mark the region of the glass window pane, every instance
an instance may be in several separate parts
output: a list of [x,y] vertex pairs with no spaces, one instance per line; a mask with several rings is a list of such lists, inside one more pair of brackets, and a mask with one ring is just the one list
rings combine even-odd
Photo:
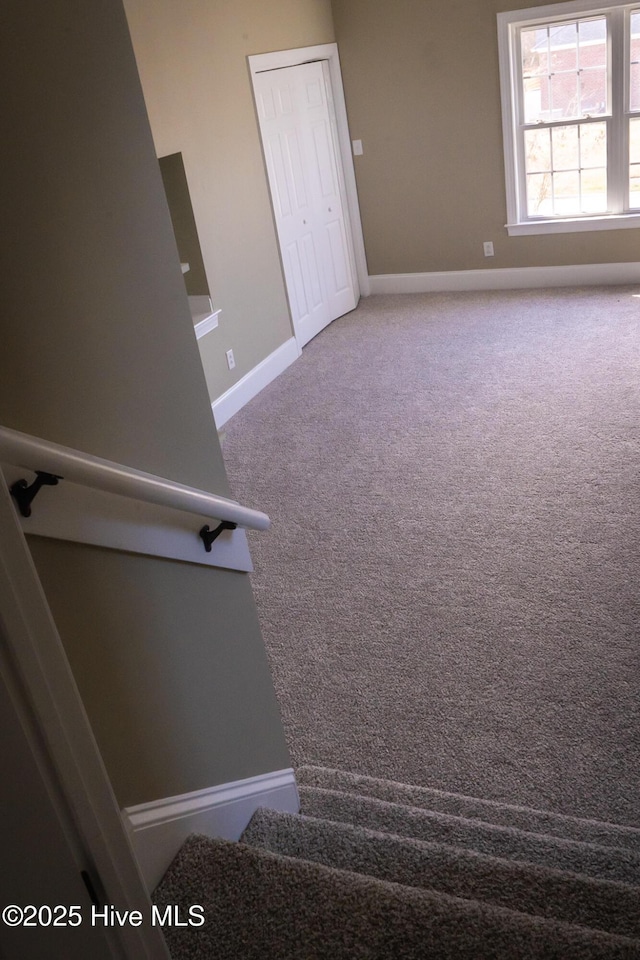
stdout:
[[630,176],[629,186],[630,194],[629,199],[630,207],[635,208],[640,207],[640,119],[631,119],[629,125],[629,142]]
[[551,119],[549,109],[549,78],[545,76],[535,77],[524,80],[524,120],[526,124],[542,121],[547,121]]
[[640,163],[640,119],[630,119],[630,134],[629,138],[630,142],[630,163]]
[[632,164],[630,168],[630,208],[640,208],[640,164]]
[[554,213],[559,216],[572,216],[580,213],[580,176],[578,171],[554,173],[553,178],[554,206]]
[[555,120],[580,116],[579,115],[578,74],[574,71],[569,73],[563,72],[552,74],[550,79],[551,93],[551,119]]
[[548,31],[546,27],[521,31],[521,49],[523,77],[538,75],[548,75],[549,71],[548,56]]
[[548,53],[548,29],[545,27],[521,31],[521,45],[522,67],[524,98],[524,123],[533,123],[550,120],[549,107],[549,76]]
[[590,116],[601,115],[607,112],[607,77],[606,70],[602,68],[583,69],[579,75],[581,92],[580,99],[580,114]]
[[527,173],[540,172],[546,172],[551,170],[551,159],[550,130],[546,128],[541,129],[529,130],[525,132],[525,168]]
[[578,140],[578,126],[554,127],[552,133],[553,159],[553,170],[578,170],[580,163]]
[[634,111],[636,110],[640,110],[640,63],[632,63],[630,70],[630,109]]
[[551,26],[549,30],[550,73],[560,71],[571,71],[575,73],[578,63],[578,25],[576,21],[563,24]]
[[631,29],[630,52],[630,110],[640,110],[640,11],[635,11],[631,14],[630,23]]
[[551,186],[551,174],[532,174],[527,177],[527,202],[528,216],[553,216],[553,204]]
[[[589,122],[588,118],[599,118],[612,110],[609,101],[609,68],[608,21],[606,16],[600,15],[524,29],[520,32],[524,123],[531,128],[523,131],[524,163],[528,215],[532,217],[567,217],[607,213],[608,121]],[[631,189],[635,204],[640,196],[640,117],[630,125]],[[633,28],[637,37],[638,109],[640,113],[640,5],[633,15]]]
[[606,123],[580,124],[580,164],[582,168],[595,167],[606,167],[607,161],[607,154]]
[[547,28],[521,30],[521,46],[523,79],[525,90],[525,123],[602,114],[607,111],[607,25],[605,17],[551,25]]
[[580,21],[578,26],[579,36],[579,67],[584,68],[599,66],[605,67],[607,63],[607,30],[606,19],[601,17],[593,19]]
[[581,212],[586,213],[604,213],[607,209],[607,185],[606,170],[602,169],[599,170],[593,169],[582,171],[581,183],[582,187],[582,197]]

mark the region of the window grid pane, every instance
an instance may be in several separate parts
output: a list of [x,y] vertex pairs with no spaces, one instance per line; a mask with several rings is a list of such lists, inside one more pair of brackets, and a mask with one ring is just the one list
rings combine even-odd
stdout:
[[629,107],[631,111],[640,111],[640,11],[633,11],[630,16],[630,76]]
[[[527,212],[529,217],[568,217],[607,212],[607,189],[606,148],[607,126],[604,122],[575,124],[526,130],[524,135]],[[638,148],[640,153],[640,127],[638,133]]]
[[520,33],[524,123],[526,124],[607,114],[607,21],[604,16],[522,29]]
[[640,208],[640,164],[631,164],[630,169],[630,209],[636,209]]
[[632,118],[629,122],[629,159],[630,163],[629,174],[629,203],[630,209],[636,209],[640,208],[640,118]]

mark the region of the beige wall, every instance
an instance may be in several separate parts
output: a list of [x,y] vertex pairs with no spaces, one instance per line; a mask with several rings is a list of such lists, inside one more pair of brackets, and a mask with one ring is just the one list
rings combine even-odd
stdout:
[[[290,337],[292,332],[273,221],[247,62],[247,55],[334,41],[330,0],[124,0],[158,156],[182,151],[213,304],[222,311],[219,327],[200,342],[210,397],[215,399]],[[226,367],[225,350],[233,348],[237,366],[232,373]]]
[[[225,495],[228,487],[124,13],[119,0],[49,0],[25,0],[3,13],[0,71],[4,91],[1,188],[3,222],[0,375],[0,424]],[[247,575],[70,544],[31,538],[33,554],[119,802],[126,806],[286,767],[289,762]]]
[[[335,27],[340,52],[351,136],[363,140],[364,155],[354,159],[370,274],[633,261],[639,260],[639,230],[627,230],[509,238],[505,229],[506,215],[496,21],[496,12],[532,5],[520,0],[332,0]],[[495,257],[486,260],[481,246],[484,240],[494,241]]]

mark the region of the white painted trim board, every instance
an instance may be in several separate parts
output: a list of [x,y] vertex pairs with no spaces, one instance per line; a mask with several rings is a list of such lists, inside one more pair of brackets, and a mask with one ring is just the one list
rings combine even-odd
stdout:
[[199,340],[214,329],[218,328],[219,319],[221,312],[220,308],[215,311],[210,313],[204,312],[199,319],[192,314],[194,321],[194,329],[197,339]]
[[371,294],[381,294],[441,292],[536,288],[570,286],[631,284],[640,282],[640,262],[508,268],[376,275],[370,277]]
[[236,413],[275,379],[300,356],[301,352],[295,337],[291,337],[212,403],[212,408],[216,426],[219,429]]
[[[251,572],[253,567],[244,529],[226,530],[212,543],[210,552],[206,552],[198,531],[205,525],[215,530],[219,520],[123,496],[64,480],[54,487],[43,487],[33,505],[32,514],[29,518],[17,517],[25,534],[106,547],[111,549],[145,555],[169,558],[207,566]],[[22,478],[32,481],[33,473],[18,466],[0,463],[0,467],[8,486]]]
[[294,771],[290,768],[265,774],[127,808],[122,811],[122,816],[133,846],[133,850],[150,893],[158,884],[172,860],[188,836],[194,832],[235,841],[239,839],[253,814],[260,806],[285,812],[298,813],[300,806]]

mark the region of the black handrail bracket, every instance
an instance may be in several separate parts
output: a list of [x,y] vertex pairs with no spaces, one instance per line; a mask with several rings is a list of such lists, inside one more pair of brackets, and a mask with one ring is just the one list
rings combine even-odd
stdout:
[[27,518],[31,516],[31,504],[41,488],[46,485],[55,486],[63,477],[43,471],[35,471],[37,477],[30,485],[26,479],[20,479],[14,482],[10,488],[10,492],[17,504],[19,510],[22,516]]
[[203,541],[206,553],[211,552],[213,542],[217,539],[224,530],[233,530],[237,528],[237,524],[232,522],[223,520],[214,530],[211,530],[208,525],[203,526],[199,531],[199,535]]

